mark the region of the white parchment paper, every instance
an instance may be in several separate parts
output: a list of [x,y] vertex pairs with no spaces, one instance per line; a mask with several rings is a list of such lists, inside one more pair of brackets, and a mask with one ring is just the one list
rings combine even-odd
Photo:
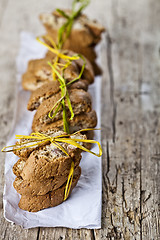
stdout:
[[[12,171],[12,168],[18,159],[13,153],[6,153],[5,166],[5,181],[3,202],[4,204],[4,217],[9,221],[22,226],[23,228],[44,227],[55,227],[59,226],[78,229],[83,228],[93,229],[101,227],[101,201],[102,191],[101,168],[101,160],[102,159],[88,153],[82,152],[83,156],[80,165],[82,169],[82,173],[79,181],[77,185],[73,190],[71,195],[68,200],[59,205],[59,206],[42,210],[36,213],[32,213],[22,210],[17,206],[20,199],[20,196],[13,187],[13,183],[15,176]],[[34,36],[26,32],[21,32],[21,42],[19,54],[17,58],[17,109],[15,113],[14,126],[6,146],[15,144],[15,134],[22,134],[26,135],[30,134],[32,121],[35,112],[31,112],[27,111],[27,104],[30,93],[23,90],[20,83],[21,81],[21,76],[26,70],[28,62],[31,59],[41,58],[45,55],[46,49],[36,41]],[[98,123],[97,127],[100,127],[101,118],[100,109],[101,79],[101,77],[96,77],[95,83],[90,86],[89,91],[91,93],[93,102],[93,109],[96,110],[98,118]],[[100,131],[95,131],[95,140],[101,141]],[[98,147],[94,146],[91,151],[98,152]]]

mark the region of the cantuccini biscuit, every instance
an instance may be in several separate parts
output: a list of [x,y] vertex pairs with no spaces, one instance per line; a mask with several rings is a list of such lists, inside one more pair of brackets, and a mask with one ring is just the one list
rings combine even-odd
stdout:
[[[13,149],[13,153],[19,157],[21,158],[19,159],[17,164],[21,163],[22,159],[24,162],[34,150],[39,149],[39,148],[48,144],[50,144],[49,140],[48,142],[44,142],[40,144],[36,144],[36,139],[31,142],[33,143],[28,143],[29,139],[20,139],[20,140],[16,142],[15,147]],[[52,137],[58,136],[58,135],[63,132],[55,129],[54,130],[50,130],[43,132],[46,134],[50,135]],[[17,167],[19,168],[15,163],[15,172]],[[21,145],[25,146],[25,148],[22,148],[21,150]],[[31,144],[35,146],[30,146],[28,145],[32,145]],[[28,146],[30,147],[27,147]]]
[[[66,181],[61,187],[53,191],[51,191],[44,195],[38,195],[34,196],[30,195],[22,195],[20,200],[19,204],[18,204],[21,209],[31,212],[36,212],[49,207],[53,207],[58,205],[62,203],[64,200],[64,196],[66,184]],[[79,166],[75,169],[71,188],[68,196],[68,198],[71,193],[72,190],[76,185],[80,177],[81,173],[81,169]]]
[[[90,20],[86,15],[82,14],[79,17],[74,20],[74,24],[73,24],[71,32],[69,36],[64,43],[63,48],[66,49],[70,49],[74,51],[82,54],[90,61],[93,66],[94,72],[96,75],[101,73],[101,71],[100,67],[96,64],[95,59],[96,61],[96,54],[94,48],[97,43],[101,40],[101,33],[105,31],[104,27],[96,21],[94,20]],[[40,15],[40,19],[41,21],[45,27],[48,35],[56,42],[57,42],[58,38],[58,31],[61,26],[66,22],[66,18],[62,17],[57,11],[53,11],[55,12],[49,14],[45,13]],[[67,13],[70,14],[71,10],[63,10]]]
[[71,155],[73,156],[68,156],[66,155],[60,150],[53,145],[51,144],[40,149],[33,151],[28,158],[26,162],[20,175],[23,179],[24,180],[32,181],[37,180],[41,181],[41,180],[53,177],[62,174],[67,170],[70,170],[71,164],[72,160],[73,161],[77,164],[79,164],[81,157],[81,150],[79,149],[73,149]]
[[[29,62],[27,71],[23,74],[22,79],[22,85],[25,90],[28,90],[33,91],[42,86],[46,83],[52,82],[53,81],[52,70],[48,63],[49,62],[53,63],[52,62],[55,56],[52,52],[43,59],[30,60]],[[64,71],[64,77],[66,81],[67,82],[68,82],[78,77],[79,75],[84,62],[83,61],[82,59],[78,59],[80,60],[75,60],[71,62],[71,63]],[[93,82],[94,80],[94,75],[92,67],[89,61],[86,58],[86,62],[84,70],[82,75],[82,79],[88,80],[88,84]],[[77,54],[73,52],[66,50],[64,54],[67,55],[72,56]],[[65,64],[65,60],[64,60],[60,58],[58,63]],[[58,71],[61,73],[61,67]],[[73,88],[76,88],[76,85],[73,85]]]
[[[41,146],[46,145],[46,143],[43,143],[39,145],[38,144],[31,147],[28,147],[27,149],[27,145],[28,139],[20,139],[20,141],[17,141],[15,145],[16,145],[13,150],[13,153],[19,157],[20,157],[20,160],[17,160],[21,163],[22,158],[23,160],[23,161],[27,158],[28,158],[31,153],[35,150],[39,148]],[[26,148],[18,149],[19,147],[18,143],[19,144],[25,144],[26,142]],[[35,142],[32,142],[32,144],[36,144],[36,140]],[[17,167],[15,164],[15,170],[16,172],[16,167]]]
[[[64,174],[66,170],[70,170],[72,160],[73,161],[75,162],[75,166],[79,165],[79,163],[81,159],[81,154],[82,150],[74,146],[64,142],[59,142],[59,143],[64,150],[69,154],[67,155],[60,149],[55,145],[54,145],[48,141],[45,146],[37,147],[37,146],[27,149],[31,149],[31,151],[29,157],[28,156],[28,152],[25,152],[25,148],[21,149],[21,152],[18,154],[23,156],[24,157],[26,153],[26,161],[22,158],[13,166],[13,170],[16,176],[20,176],[25,180],[36,180],[34,179],[40,180],[57,176],[58,175]],[[43,134],[50,136],[53,138],[57,136],[60,136],[66,134],[62,131],[55,131],[51,131],[43,132]],[[76,133],[76,134],[69,137],[71,139],[75,138],[82,139],[86,139],[86,136],[79,133]],[[24,141],[21,140],[21,145]]]
[[[47,58],[43,58],[45,59],[38,59],[29,61],[28,67],[27,71],[23,74],[22,79],[22,85],[25,90],[28,90],[33,91],[47,83],[53,81],[52,70],[48,63],[49,59]],[[64,76],[67,81],[72,80],[77,77],[78,77],[79,73],[78,74],[78,69],[76,65],[77,64],[72,63],[64,72]],[[52,59],[50,59],[50,62],[52,62]]]
[[[33,195],[31,196],[38,195],[44,195],[50,191],[56,190],[57,189],[63,185],[67,180],[69,175],[70,169],[71,168],[66,168],[66,170],[62,173],[58,175],[48,178],[42,180],[36,179],[28,181],[29,180],[22,180],[24,179],[20,176],[16,177],[15,181],[14,181],[13,185],[17,192],[22,195]],[[79,164],[77,161],[76,166]],[[79,161],[79,160],[80,159],[76,160]]]
[[[97,124],[97,116],[95,111],[93,110],[87,113],[83,113],[75,116],[73,120],[69,120],[69,129],[70,133],[73,133],[82,129],[91,128],[95,128]],[[52,123],[46,124],[42,124],[35,126],[34,127],[34,131],[44,131],[57,129],[58,130],[63,130],[63,120],[59,120],[57,121]],[[93,131],[84,132],[84,133],[87,137],[87,139],[93,139],[94,133],[93,135]],[[84,143],[84,146],[89,149],[91,149],[92,144],[86,143]]]
[[[48,55],[48,56],[42,59],[29,60],[27,72],[32,72],[34,76],[38,78],[43,81],[48,80],[50,81],[53,80],[52,75],[52,70],[48,63],[49,62],[53,63],[53,59],[55,58],[55,54],[52,53],[52,55]],[[76,63],[73,60],[70,65],[65,69],[64,74],[65,79],[68,80],[72,79],[78,76],[79,72],[79,70]],[[58,64],[59,63],[64,64],[66,63],[64,59],[59,58]],[[74,55],[73,53],[69,51],[65,51],[65,54],[63,55],[67,55],[67,53],[70,53],[70,56]],[[60,68],[56,70],[60,73],[62,72],[62,68]]]
[[[74,116],[73,120],[69,120],[69,127],[70,133],[73,133],[82,129],[91,128],[92,128],[96,127],[97,123],[97,116],[95,111],[93,110],[87,113],[82,113],[78,115]],[[33,130],[36,131],[44,131],[56,129],[63,130],[63,121],[62,119],[55,122],[47,124],[44,123],[44,124],[34,126]]]
[[[15,155],[19,156],[20,158],[14,166],[15,166],[15,172],[20,168],[18,165],[21,164],[23,167],[24,163],[23,164],[22,161],[24,162],[29,157],[32,152],[36,150],[41,149],[47,145],[50,145],[50,141],[47,141],[41,144],[37,144],[36,146],[36,140],[32,139],[32,142],[30,143],[27,141],[30,139],[20,139],[20,140],[16,142],[16,146],[14,147],[14,151],[13,151]],[[40,131],[40,133],[45,134],[45,135],[53,138],[59,136],[63,134],[67,134],[62,130],[56,129],[47,129],[43,131]],[[70,155],[71,156],[73,155],[75,151],[77,151],[73,146],[63,143],[62,143],[65,147],[67,151]],[[86,137],[86,136],[79,133],[76,133],[75,136],[76,136],[80,139],[85,139]],[[22,146],[27,146],[21,149],[16,149],[18,148]],[[31,147],[29,145],[31,144],[35,144],[35,145]],[[59,153],[59,151],[57,149],[55,152]],[[16,174],[16,172],[15,175],[18,176],[20,176]],[[73,138],[73,136],[70,137]],[[53,146],[52,149],[53,151]],[[27,147],[28,146],[30,147]],[[79,149],[78,150],[79,152]]]
[[[73,60],[72,63],[76,64],[76,65],[78,68],[78,72],[80,72],[82,67],[84,63],[85,60],[85,67],[82,75],[82,79],[86,79],[89,83],[89,84],[93,83],[94,79],[94,70],[91,63],[89,62],[91,61],[87,59],[89,58],[84,57],[84,54],[80,53],[83,55],[83,60],[81,57],[77,60]],[[77,55],[77,53],[73,51],[69,50],[66,49],[65,52],[66,55],[71,57]],[[50,51],[49,50],[46,54],[46,58],[48,58],[53,59],[55,55]],[[96,54],[92,54],[91,59],[91,60],[96,59]],[[63,61],[62,58],[61,61]]]
[[[61,107],[55,117],[51,119],[48,115],[50,112],[52,108],[61,97],[61,95],[62,94],[58,93],[57,94],[42,102],[42,103],[38,108],[33,119],[32,127],[33,131],[39,126],[44,124],[48,124],[56,121],[62,119],[62,109]],[[91,97],[89,93],[84,91],[80,89],[71,90],[73,89],[69,90],[69,96],[73,110],[75,116],[82,113],[91,111]],[[68,107],[68,105],[66,100],[65,98],[66,110],[69,118],[70,113]]]
[[[74,21],[71,32],[69,36],[66,40],[64,44],[64,48],[72,49],[69,47],[72,45],[79,45],[82,47],[92,46],[96,44],[100,41],[101,37],[101,33],[105,30],[103,26],[96,21],[94,19],[93,21],[89,19],[86,15],[82,14],[80,14]],[[55,11],[51,13],[45,13],[40,15],[40,19],[42,23],[45,27],[47,31],[48,34],[51,35],[54,41],[57,42],[58,38],[58,31],[61,26],[66,22],[66,18],[65,18],[56,11]],[[71,14],[71,10],[65,9],[67,10],[62,10],[65,12],[70,15]]]
[[[92,69],[93,74],[96,74],[97,75],[101,73],[101,69],[96,63],[96,61],[97,55],[93,46],[85,47],[81,47],[80,45],[76,46],[72,45],[70,48],[72,51],[77,52],[81,54],[86,57],[86,58],[93,70]],[[49,51],[46,53],[46,57],[50,57],[53,56],[53,53]]]
[[23,169],[26,162],[27,158],[20,158],[14,165],[12,171],[13,169],[13,173],[18,177],[19,177]]
[[[94,46],[88,46],[90,47],[81,48],[81,52],[80,52],[86,59],[88,65],[88,62],[90,66],[92,61],[93,62],[96,60],[97,56],[97,55],[93,47]],[[48,51],[45,56],[48,58],[52,58],[50,57],[54,56],[52,52],[50,51]],[[76,53],[76,51],[72,49],[73,50],[68,50],[70,52]],[[93,69],[92,67],[92,70],[94,73]],[[67,49],[65,49],[66,50],[67,52]]]
[[[41,103],[45,100],[51,97],[57,93],[60,92],[60,85],[58,81],[52,81],[52,82],[45,84],[41,87],[32,92],[27,106],[28,110],[32,111],[38,108]],[[81,90],[87,91],[88,87],[88,81],[86,80],[80,80],[76,82],[70,85],[69,84],[69,89],[75,89],[73,88],[79,89],[83,89]]]
[[[64,197],[64,191],[71,167],[71,163],[74,162],[74,176],[71,189],[75,186],[74,182],[77,182],[80,176],[81,171],[79,165],[81,158],[81,154],[82,150],[74,146],[64,142],[59,142],[60,146],[69,154],[67,155],[60,149],[56,146],[49,142],[48,142],[43,146],[33,148],[28,158],[20,158],[17,162],[13,167],[13,173],[17,176],[13,184],[14,188],[22,195],[19,205],[19,207],[25,210],[32,211],[38,211],[44,208],[58,205],[63,201]],[[65,133],[61,131],[53,131],[48,130],[47,132],[43,132],[43,134],[54,137],[64,135]],[[75,139],[86,139],[86,136],[79,133],[74,134],[68,138]],[[33,207],[33,206],[36,201],[38,203]],[[44,198],[45,203],[42,202]],[[26,199],[27,203],[23,200]],[[52,199],[49,203],[48,201]],[[51,194],[54,192],[54,195]],[[24,149],[21,150],[24,151]]]

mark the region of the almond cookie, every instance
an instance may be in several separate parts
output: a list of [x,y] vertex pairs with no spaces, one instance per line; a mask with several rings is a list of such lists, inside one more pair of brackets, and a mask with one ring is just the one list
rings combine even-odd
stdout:
[[[20,176],[16,177],[15,181],[14,181],[13,185],[17,192],[22,195],[33,195],[31,196],[40,195],[44,195],[50,191],[56,190],[57,189],[63,185],[67,180],[69,175],[70,169],[71,168],[67,168],[62,174],[54,176],[50,178],[47,178],[42,180],[36,179],[28,181],[29,180],[22,180],[24,179]],[[79,163],[80,162],[76,162],[76,167]]]
[[[79,74],[81,70],[84,63],[84,61],[85,59],[85,67],[82,75],[82,79],[86,79],[89,83],[90,84],[92,84],[94,81],[94,70],[91,63],[90,64],[90,60],[89,58],[85,58],[84,55],[85,54],[82,54],[84,59],[79,58],[78,60],[74,60],[73,59],[72,64],[77,64],[75,65],[79,68],[78,69]],[[72,57],[72,56],[77,55],[77,53],[73,51],[69,50],[65,50],[65,54]],[[46,58],[48,58],[53,59],[55,55],[50,51],[49,50],[46,54]],[[94,53],[90,56],[91,60],[96,59],[96,53],[95,55]],[[86,54],[87,49],[85,49],[84,51]],[[63,61],[61,58],[61,62]]]
[[[30,144],[36,144],[36,138],[34,143],[34,139],[32,139],[32,143],[30,143],[29,144],[28,139],[21,139],[15,143],[17,146],[14,147],[14,154],[20,157],[20,158],[14,166],[15,175],[18,176],[17,168],[19,171],[20,167],[17,165],[19,164],[23,166],[24,164],[24,163],[33,151],[40,149],[42,149],[47,145],[51,145],[51,142],[49,141],[43,142],[45,143],[35,145],[31,147],[28,147]],[[49,129],[47,130],[42,132],[42,130],[40,133],[47,135],[53,138],[59,136],[66,134],[64,131],[62,131],[54,129]],[[73,146],[66,143],[60,143],[62,146],[66,148],[66,150],[70,156],[74,155],[75,150],[76,152],[76,148]],[[73,138],[75,136],[80,139],[86,139],[86,136],[79,133],[75,133],[77,134],[70,136],[70,138]],[[18,149],[15,148],[19,147],[23,146],[21,145],[26,146],[26,147],[26,148]],[[55,153],[59,151],[61,151],[57,148],[55,151]],[[52,151],[53,153],[54,146],[52,146]],[[17,145],[18,143],[20,146]],[[20,162],[23,161],[23,163]],[[17,171],[17,175],[16,173]],[[78,150],[79,152],[79,149]]]
[[[53,81],[46,84],[45,84],[41,87],[32,92],[28,103],[27,108],[28,110],[32,111],[38,108],[41,103],[45,100],[51,97],[57,93],[60,92],[60,85],[58,81]],[[81,89],[85,91],[87,91],[88,87],[88,81],[86,80],[79,80],[74,83],[70,85],[69,84],[69,89]]]
[[[91,128],[92,128],[96,127],[97,123],[97,116],[95,111],[93,110],[91,111],[86,113],[82,113],[74,116],[73,120],[69,120],[69,127],[70,133],[73,133],[82,129]],[[32,126],[33,131],[43,131],[52,130],[56,129],[63,130],[63,121],[62,119],[51,123],[45,123],[37,125]]]
[[[75,162],[75,164],[79,164],[81,158],[81,154],[82,150],[80,149],[74,149],[76,148],[71,149],[74,146],[69,147],[70,145],[67,144],[67,148],[71,150],[69,151],[70,155],[68,156],[59,149],[52,144],[44,146],[40,149],[33,151],[27,159],[22,171],[20,174],[23,179],[23,180],[32,181],[37,180],[41,181],[41,180],[57,176],[58,175],[62,174],[67,170],[65,169],[70,170],[72,160],[73,161]],[[65,143],[60,145],[64,147]]]
[[[49,124],[58,120],[62,119],[62,115],[63,113],[62,108],[61,106],[55,117],[51,119],[49,116],[48,116],[52,108],[61,97],[61,93],[57,93],[57,94],[53,96],[48,99],[44,100],[40,106],[38,108],[33,119],[32,128],[34,132],[37,127],[38,127],[39,129],[40,125]],[[77,115],[86,112],[90,112],[91,110],[91,98],[90,94],[80,89],[77,89],[73,90],[69,90],[69,96],[73,110],[74,114]],[[70,115],[70,111],[69,113],[68,105],[66,100],[65,98],[66,111],[68,115],[68,118]]]
[[[71,46],[78,46],[82,47],[93,46],[97,44],[100,41],[102,32],[105,31],[104,27],[95,20],[90,20],[86,15],[82,14],[80,14],[74,21],[71,32],[69,36],[66,40],[64,44],[64,48],[67,49],[72,49]],[[51,13],[45,13],[40,15],[40,19],[42,23],[45,27],[49,35],[52,36],[53,39],[56,43],[58,40],[58,31],[61,26],[66,23],[66,18],[65,18],[56,11],[55,11]],[[65,9],[67,10],[63,10],[66,14],[70,15],[71,14],[71,10]]]
[[[49,207],[53,207],[58,205],[62,203],[64,200],[64,196],[66,184],[65,182],[61,187],[48,193],[44,195],[38,196],[39,195],[34,196],[28,195],[22,195],[20,200],[19,204],[18,204],[21,209],[31,212],[36,212]],[[75,170],[73,179],[69,195],[68,194],[68,198],[70,194],[71,194],[71,192],[76,185],[80,177],[81,173],[81,168],[78,166]]]
[[[93,66],[94,72],[96,75],[101,73],[99,66],[95,63],[96,55],[94,48],[97,43],[101,40],[101,33],[105,31],[104,27],[96,21],[94,19],[93,21],[89,19],[86,15],[82,14],[74,20],[74,24],[73,24],[71,32],[69,36],[66,40],[63,46],[64,49],[70,49],[74,51],[82,54],[90,61]],[[53,11],[55,12],[49,14],[45,13],[40,15],[40,19],[43,24],[45,27],[48,35],[56,42],[58,41],[58,31],[61,26],[66,22],[66,18],[62,17],[57,11]],[[71,10],[63,10],[67,13],[70,14]]]
[[[22,79],[22,85],[25,90],[28,90],[33,91],[42,86],[46,83],[53,81],[52,70],[53,69],[49,66],[48,62],[52,62],[55,56],[53,53],[46,55],[46,58],[33,60],[29,61],[27,72],[23,74]],[[81,58],[78,60],[72,61],[70,65],[63,72],[66,82],[68,82],[78,77],[79,75],[84,62]],[[94,80],[94,75],[92,67],[88,60],[86,60],[86,62],[84,70],[82,75],[82,79],[88,80],[88,84],[93,82]],[[65,51],[65,54],[71,56],[75,55],[77,54],[71,51]],[[58,63],[65,64],[65,60],[64,60],[60,58]],[[61,68],[57,71],[61,74],[62,74],[62,70]]]
[[[24,158],[19,159],[15,165],[13,167],[13,172],[14,172],[16,176],[21,176],[23,180],[31,181],[36,180],[36,179],[40,181],[40,180],[49,178],[65,174],[67,169],[69,171],[71,166],[71,162],[73,161],[75,162],[75,166],[79,165],[79,163],[81,159],[81,154],[82,150],[81,149],[67,143],[63,142],[58,142],[59,146],[65,150],[68,154],[68,155],[63,151],[56,145],[55,144],[48,141],[44,146],[28,148],[26,149],[31,149],[30,154],[26,150],[25,152],[25,148],[20,150],[14,150],[16,151],[14,152],[19,151],[17,155],[23,155],[23,158],[26,155],[25,161]],[[48,135],[53,137],[64,135],[65,133],[61,131],[48,131],[43,134]],[[66,138],[74,139],[75,138],[82,139],[86,139],[86,136],[79,133],[74,134]],[[25,143],[25,141],[21,139],[18,143]],[[83,145],[82,141],[80,144]]]
[[12,171],[13,169],[13,173],[18,177],[19,177],[23,169],[26,162],[27,158],[20,158],[14,165]]
[[[43,85],[52,81],[53,81],[52,70],[48,63],[48,58],[43,58],[45,59],[38,59],[29,61],[28,68],[26,72],[26,73],[23,74],[22,79],[22,87],[26,90],[34,91],[35,90]],[[77,77],[78,77],[79,73],[76,64],[72,63],[64,72],[64,76],[67,81],[72,80]],[[50,62],[52,62],[52,59],[50,59]]]

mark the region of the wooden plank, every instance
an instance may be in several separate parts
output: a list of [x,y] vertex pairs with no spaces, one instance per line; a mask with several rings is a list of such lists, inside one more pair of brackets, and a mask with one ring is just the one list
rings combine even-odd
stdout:
[[[13,65],[12,60],[7,57],[9,56],[4,54],[3,57],[3,61],[0,61],[1,80],[0,97],[1,95],[0,114],[0,124],[1,134],[0,145],[0,149],[5,146],[6,139],[9,133],[12,126],[13,117],[15,109],[15,78],[9,76],[15,76],[16,72],[14,67],[10,67]],[[14,240],[21,239],[33,239],[33,240],[37,238],[37,229],[33,229],[32,231],[28,230],[24,230],[19,226],[14,225],[6,221],[3,216],[3,207],[2,200],[3,196],[4,180],[4,164],[5,154],[0,152],[0,163],[1,161],[0,168],[0,221],[1,225],[0,232],[1,239],[10,239]],[[1,53],[3,52],[0,46],[0,49]],[[3,70],[4,68],[6,71],[5,73]]]
[[94,234],[92,230],[81,229],[81,230],[72,229],[62,228],[40,228],[39,237],[38,239],[40,240],[51,239],[64,239],[69,240],[67,239],[74,240],[82,239],[90,240],[94,240]]
[[[152,94],[155,100],[153,107],[147,106],[148,102],[141,104],[142,100],[146,97],[146,93],[142,88],[145,84],[146,79],[142,79],[142,66],[145,71],[147,76],[149,72],[150,79],[153,79],[153,84],[158,86],[159,79],[156,72],[159,70],[158,62],[155,43],[148,32],[152,29],[147,29],[146,22],[149,24],[149,20],[154,9],[150,8],[152,1],[134,1],[134,5],[131,9],[127,1],[114,1],[113,5],[115,6],[112,12],[114,18],[113,25],[109,28],[112,39],[112,45],[109,40],[107,53],[108,59],[108,70],[111,84],[107,90],[106,95],[110,94],[114,98],[109,101],[106,97],[106,104],[109,109],[113,108],[112,123],[112,134],[113,142],[109,136],[103,139],[103,148],[106,149],[103,159],[103,213],[102,218],[103,226],[102,230],[95,230],[95,239],[158,239],[158,213],[159,193],[158,184],[159,178],[157,175],[159,167],[159,150],[158,146],[159,140],[159,135],[154,133],[159,132],[159,110],[155,110],[155,106],[159,107],[158,97],[160,92],[154,87]],[[110,122],[110,118],[107,120],[107,111],[103,108],[102,122],[106,121]],[[156,21],[154,20],[154,29],[158,28]],[[138,21],[141,17],[145,21],[142,23]],[[103,85],[107,85],[108,77]],[[146,30],[140,35],[142,29]],[[153,198],[149,192],[153,192]],[[149,150],[145,147],[150,145]],[[145,55],[142,48],[145,48]],[[152,161],[156,158],[156,163]],[[152,140],[146,141],[152,137]],[[142,15],[142,8],[144,11]],[[151,62],[154,63],[152,67]],[[152,150],[154,153],[152,157]],[[131,25],[133,32],[131,31]]]
[[[124,65],[120,68],[118,56],[119,54],[119,42],[114,42],[112,45],[112,61],[114,61],[112,65],[113,71],[113,76],[110,81],[114,81],[114,88],[107,89],[113,92],[109,93],[112,97],[106,106],[112,106],[112,139],[108,136],[102,142],[106,141],[106,152],[103,158],[103,216],[102,220],[103,224],[103,228],[99,231],[95,231],[96,239],[108,239],[112,238],[119,239],[140,239],[140,226],[139,222],[140,216],[140,151],[138,147],[138,142],[136,130],[138,125],[136,113],[137,113],[138,100],[134,91],[130,93],[129,86],[124,92],[121,80],[121,76],[116,73],[125,71]],[[132,56],[132,61],[136,68],[136,54]],[[131,66],[130,70],[131,74],[135,71]],[[127,54],[131,47],[127,45]],[[127,55],[123,58],[124,64],[126,61]],[[127,79],[123,79],[127,84]],[[123,77],[127,76],[125,73]],[[107,59],[110,60],[111,56]]]
[[0,9],[0,27],[1,25],[1,21],[2,23],[3,16],[7,7],[8,1],[9,0],[1,0]]
[[30,229],[25,230],[21,227],[14,224],[12,224],[6,221],[3,216],[2,211],[2,209],[0,214],[1,230],[1,239],[6,240],[6,239],[11,240],[15,240],[19,239],[20,240],[37,239],[37,228],[33,229],[30,230]]
[[[1,102],[0,107],[0,125],[1,133],[0,148],[1,150],[4,145],[5,147],[5,142],[8,135],[10,131],[11,126],[15,108],[15,79],[14,77],[16,73],[15,68],[13,63],[13,59],[9,58],[9,53],[7,50],[8,47],[9,49],[9,45],[2,44],[2,40],[0,46],[0,51],[2,55],[2,57],[0,63],[1,80],[0,97]],[[4,182],[4,161],[5,155],[2,153],[0,153],[0,159],[1,163],[0,168],[0,215],[1,230],[0,231],[1,239],[28,239],[28,237],[31,239],[36,239],[37,233],[36,234],[34,233],[38,231],[36,230],[31,231],[33,232],[29,232],[29,230],[24,230],[20,227],[12,224],[6,221],[3,216],[3,206],[2,201]],[[7,5],[8,1],[3,1],[1,2],[0,11],[0,27],[7,10]],[[4,32],[2,31],[1,37],[3,38],[2,36]]]
[[141,95],[141,106],[143,110],[142,117],[143,124],[142,124],[141,147],[141,163],[142,167],[141,172],[141,196],[142,218],[142,235],[144,239],[160,239],[160,227],[159,229],[160,221],[160,188],[159,184],[160,158],[160,86],[159,88],[160,80],[159,76],[160,64],[158,51],[159,43],[155,41],[154,46],[153,43],[148,43],[143,46],[143,56],[142,60],[143,64],[141,89],[145,93]]

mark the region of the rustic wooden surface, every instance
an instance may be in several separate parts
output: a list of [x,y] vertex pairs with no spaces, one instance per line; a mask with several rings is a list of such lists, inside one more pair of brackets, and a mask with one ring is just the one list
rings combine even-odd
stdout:
[[[160,41],[160,0],[134,0],[134,2],[126,0],[92,0],[90,5],[86,11],[90,17],[98,19],[109,30],[103,41],[103,50],[100,54],[103,65],[102,110],[102,120],[103,170],[103,195],[102,226],[102,230],[77,230],[62,228],[37,228],[28,230],[24,230],[20,227],[7,222],[3,216],[3,207],[2,200],[4,181],[4,154],[0,153],[0,199],[1,203],[0,208],[0,239],[16,239],[14,240],[39,239],[93,239],[138,239],[155,240],[160,239],[159,225],[160,187],[159,181],[160,159],[160,57],[159,53]],[[0,84],[0,127],[1,131],[0,148],[4,146],[12,124],[15,106],[15,86],[16,76],[15,59],[18,53],[19,45],[19,35],[22,30],[30,31],[38,35],[43,33],[44,29],[40,24],[38,18],[38,14],[45,11],[49,12],[52,8],[59,7],[70,6],[71,0],[52,1],[18,0],[0,0]]]

